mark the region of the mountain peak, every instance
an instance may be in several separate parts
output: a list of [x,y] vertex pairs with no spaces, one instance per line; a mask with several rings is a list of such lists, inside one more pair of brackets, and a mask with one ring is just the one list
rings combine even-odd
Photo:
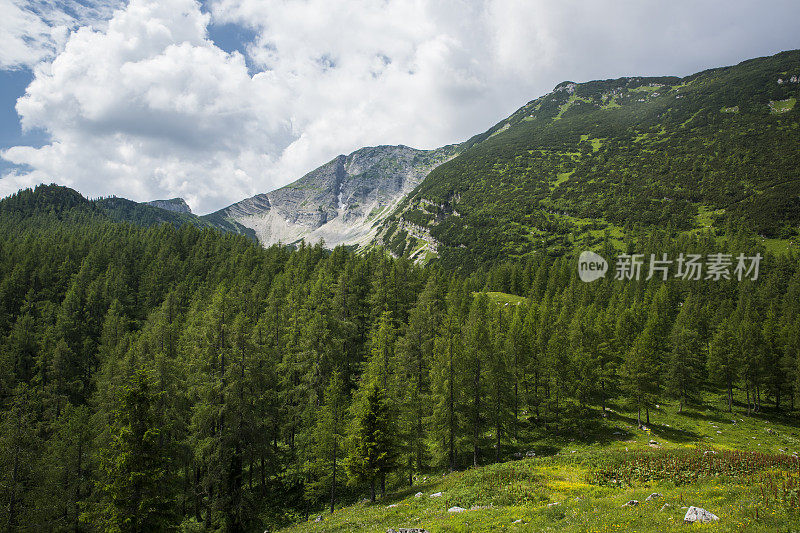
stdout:
[[369,244],[376,233],[377,228],[402,198],[421,182],[429,171],[455,155],[459,147],[448,146],[434,150],[421,150],[402,145],[381,145],[361,148],[347,155],[340,155],[294,182],[275,190],[246,199],[216,213],[224,219],[237,222],[253,229],[262,244],[268,245],[279,242],[292,243],[302,239],[312,242],[322,239],[328,246],[360,244]]
[[155,200],[146,202],[146,204],[169,211],[181,213],[187,213],[191,214],[192,212],[190,208],[183,198],[177,197],[179,198],[175,198],[164,200]]
[[564,81],[555,86],[552,92],[566,91],[570,93],[574,92],[575,88],[578,85],[572,81]]

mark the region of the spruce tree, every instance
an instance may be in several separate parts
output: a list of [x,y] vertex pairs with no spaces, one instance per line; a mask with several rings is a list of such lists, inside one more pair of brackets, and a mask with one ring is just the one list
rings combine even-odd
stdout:
[[373,503],[376,498],[376,482],[384,477],[395,469],[398,455],[397,436],[394,413],[386,396],[385,390],[381,387],[378,379],[374,378],[361,386],[351,410],[352,424],[349,432],[348,455],[345,466],[352,484],[366,483],[370,490],[370,499]]
[[344,439],[345,435],[345,415],[347,407],[347,401],[344,388],[344,382],[339,372],[333,372],[325,392],[325,398],[318,412],[314,435],[313,454],[310,461],[311,481],[307,486],[307,491],[310,499],[315,500],[328,495],[330,512],[333,513],[336,501],[338,484],[342,484]]
[[96,517],[105,530],[125,532],[151,531],[167,529],[175,525],[176,518],[172,491],[173,485],[171,455],[160,446],[161,431],[155,421],[159,415],[154,411],[157,400],[151,378],[143,371],[137,371],[122,390],[112,421],[111,439],[107,448],[100,451],[99,507],[96,512]]
[[714,382],[724,386],[726,391],[728,412],[732,412],[733,402],[733,388],[738,378],[741,364],[739,352],[736,345],[737,341],[729,321],[725,320],[717,329],[710,346],[708,361],[708,372],[710,377]]

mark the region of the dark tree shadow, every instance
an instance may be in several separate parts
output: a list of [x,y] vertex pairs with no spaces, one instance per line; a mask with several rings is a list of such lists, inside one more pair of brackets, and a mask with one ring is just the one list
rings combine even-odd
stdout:
[[[652,423],[646,426],[650,429],[651,435],[673,441],[682,443],[695,441],[699,440],[700,436],[697,432],[676,428],[662,424]],[[626,423],[631,426],[636,427],[637,422],[635,418],[614,412],[610,414],[609,419],[621,421]],[[629,436],[635,433],[629,432]]]

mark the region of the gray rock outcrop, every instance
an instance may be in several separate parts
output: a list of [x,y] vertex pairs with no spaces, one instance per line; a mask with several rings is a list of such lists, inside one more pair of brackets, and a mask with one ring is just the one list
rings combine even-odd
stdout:
[[213,214],[253,229],[262,245],[266,246],[280,242],[290,244],[303,239],[312,244],[322,239],[329,248],[338,245],[368,245],[376,234],[381,222],[392,212],[395,206],[435,168],[457,154],[458,146],[448,146],[433,150],[419,150],[401,145],[362,148],[346,156],[340,155],[294,182],[271,192],[257,195],[234,204]]
[[190,208],[183,198],[175,198],[167,200],[155,200],[146,202],[146,204],[166,210],[174,212],[191,214],[191,210]]
[[688,523],[692,523],[696,522],[705,523],[719,521],[719,517],[708,511],[702,508],[691,506],[688,509],[684,518],[684,522]]

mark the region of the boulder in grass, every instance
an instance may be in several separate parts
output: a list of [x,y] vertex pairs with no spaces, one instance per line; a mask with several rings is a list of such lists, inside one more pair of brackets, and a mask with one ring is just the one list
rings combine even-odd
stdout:
[[455,506],[448,509],[449,514],[450,513],[461,513],[466,511],[467,510],[458,506]]
[[658,499],[663,498],[663,495],[660,493],[651,493],[646,499],[646,501],[652,501]]
[[442,492],[438,492],[430,495],[431,498],[437,498],[442,496]]
[[639,505],[639,501],[637,500],[630,500],[624,504],[623,503],[623,507],[634,507]]
[[683,521],[686,523],[692,523],[696,522],[705,523],[719,521],[719,517],[708,511],[702,508],[690,506],[687,511]]
[[420,498],[424,496],[425,495],[421,492],[419,492],[415,494],[415,498]]

